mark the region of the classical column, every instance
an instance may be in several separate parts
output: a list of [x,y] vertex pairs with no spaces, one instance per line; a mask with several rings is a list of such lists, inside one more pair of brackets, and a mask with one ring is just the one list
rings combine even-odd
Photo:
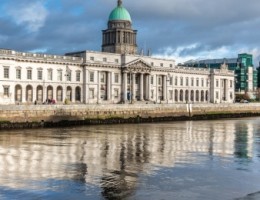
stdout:
[[122,90],[123,96],[123,102],[126,102],[127,100],[127,73],[125,72],[123,72],[123,92]]
[[224,79],[225,89],[225,93],[226,99],[224,100],[229,101],[229,89],[227,88],[229,88],[228,84],[228,82],[229,84],[228,79]]
[[[33,92],[32,90],[33,93],[32,96],[33,100],[32,98],[33,102],[37,99],[37,85],[36,87],[32,87]],[[43,102],[38,102],[41,103]]]
[[155,94],[156,104],[158,101],[158,77],[159,76],[155,75],[156,87]]
[[163,100],[166,101],[167,97],[167,79],[166,81],[167,77],[166,75],[163,75]]
[[56,100],[57,96],[57,87],[55,86],[53,86],[53,99]]
[[111,72],[110,75],[110,79],[111,87],[110,85],[111,91],[110,92],[111,96],[111,100],[113,103],[114,99],[114,92],[113,88],[114,78],[114,72]]
[[75,92],[76,88],[75,87],[71,87],[71,102],[75,102],[75,98],[76,100],[75,96]]
[[107,72],[107,86],[106,84],[107,92],[107,100],[109,101],[111,98],[111,72]]
[[140,101],[143,101],[144,100],[143,96],[144,98],[143,92],[144,84],[144,80],[143,82],[144,78],[143,80],[144,75],[142,72],[140,75]]
[[47,88],[44,80],[43,82],[43,95],[42,93],[43,97],[43,102],[45,102],[47,98]]
[[88,90],[88,82],[89,74],[86,66],[84,67],[83,76],[83,101],[85,104],[88,103],[88,98],[89,100],[88,94],[89,90],[88,92],[89,88]]
[[21,99],[22,97],[21,102],[23,103],[27,102],[26,99],[26,94],[27,90],[26,92],[26,86],[22,86],[21,88],[22,92],[22,96]]
[[136,99],[136,94],[135,83],[135,79],[136,75],[134,72],[132,75],[132,101],[135,101]]
[[147,74],[146,77],[146,97],[147,101],[150,101],[150,97],[151,85],[150,80],[151,82],[151,78],[150,74]]
[[[62,97],[62,101],[64,104],[64,102],[67,97],[67,90],[66,86],[67,88],[66,84],[63,88],[62,95],[63,93]],[[46,96],[44,100],[45,102],[46,98]]]
[[99,105],[100,101],[100,71],[98,71],[97,76],[97,102]]

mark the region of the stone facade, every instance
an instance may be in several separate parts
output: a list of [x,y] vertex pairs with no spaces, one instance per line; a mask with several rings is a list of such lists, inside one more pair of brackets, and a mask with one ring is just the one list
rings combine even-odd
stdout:
[[[195,68],[176,65],[174,60],[156,58],[149,56],[137,55],[136,35],[136,31],[132,30],[132,23],[129,13],[122,7],[122,3],[120,0],[117,7],[108,23],[108,29],[103,32],[103,52],[85,51],[68,53],[64,56],[19,52],[11,50],[0,50],[0,104],[40,104],[48,102],[55,102],[59,104],[70,102],[76,104],[105,104],[128,103],[137,103],[141,102],[150,103],[210,103],[230,103],[234,102],[234,71],[229,71],[225,65],[220,69]],[[126,16],[126,20],[116,18],[122,15],[121,10]]]
[[174,60],[168,60],[136,55],[86,51],[82,52],[71,53],[66,56],[60,56],[40,54],[22,53],[9,50],[0,50],[0,68],[2,72],[0,75],[0,104],[28,104],[36,102],[41,103],[48,99],[54,99],[58,103],[64,103],[65,99],[73,103],[98,104],[125,103],[147,102],[160,103],[212,102],[217,103],[225,102],[229,103],[234,101],[234,73],[226,69],[212,70],[201,68],[192,68],[180,66],[176,66]]

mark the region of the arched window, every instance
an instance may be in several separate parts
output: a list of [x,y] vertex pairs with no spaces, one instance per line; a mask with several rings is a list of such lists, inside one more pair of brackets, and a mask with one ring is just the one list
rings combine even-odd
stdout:
[[191,94],[191,100],[193,103],[194,99],[194,91],[192,89]]
[[183,102],[183,90],[180,90],[180,101]]
[[187,89],[185,92],[185,101],[188,102],[189,100],[189,91]]
[[53,87],[52,86],[48,86],[47,89],[47,98],[48,100],[52,100],[53,98]]
[[199,99],[199,92],[200,91],[196,90],[196,100],[198,103]]
[[175,90],[175,102],[178,102],[178,90]]
[[72,89],[69,85],[67,88],[66,95],[66,99],[70,101],[72,101]]
[[62,102],[63,100],[63,90],[61,86],[58,86],[57,89],[57,93],[56,98],[57,102]]
[[31,85],[28,85],[26,88],[26,101],[29,102],[33,102],[33,89]]
[[21,85],[16,85],[15,88],[15,102],[22,102],[22,89]]
[[206,93],[205,98],[207,102],[209,99],[208,95],[208,91],[206,91]]
[[43,87],[39,85],[38,87],[37,85],[36,93],[36,97],[37,101],[42,103],[43,101]]
[[75,100],[80,102],[81,100],[81,88],[80,87],[76,87],[75,94],[76,99]]
[[202,89],[201,94],[201,102],[204,102],[204,91]]

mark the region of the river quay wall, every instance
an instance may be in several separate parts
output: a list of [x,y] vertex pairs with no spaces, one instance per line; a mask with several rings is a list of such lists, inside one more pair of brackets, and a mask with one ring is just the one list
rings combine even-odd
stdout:
[[186,120],[216,119],[219,118],[244,117],[249,116],[260,116],[260,103],[239,104],[168,104],[167,105],[161,104],[125,104],[103,105],[20,105],[0,106],[0,129],[34,128],[45,127],[53,127],[75,125],[102,124],[134,123],[139,123],[163,121]]

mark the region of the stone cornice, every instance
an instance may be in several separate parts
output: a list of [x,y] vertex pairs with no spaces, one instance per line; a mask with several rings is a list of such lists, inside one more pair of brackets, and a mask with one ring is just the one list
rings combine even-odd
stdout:
[[80,66],[82,65],[81,61],[80,63],[68,62],[51,61],[49,60],[41,60],[25,59],[16,58],[14,57],[15,58],[5,57],[1,57],[0,55],[0,60],[10,60],[18,62],[22,62],[37,63],[53,64],[62,65],[69,65]]
[[18,52],[11,50],[6,50],[2,49],[1,51],[0,49],[0,59],[5,60],[10,60],[18,62],[22,62],[41,63],[53,64],[70,65],[74,65],[79,66],[83,63],[83,59],[79,57],[64,56],[56,55],[39,54],[33,53]]
[[117,64],[119,65],[112,64],[108,64],[96,63],[91,63],[85,62],[87,63],[83,63],[82,66],[85,67],[83,66],[90,67],[104,68],[108,68],[119,69],[121,68],[121,65]]

